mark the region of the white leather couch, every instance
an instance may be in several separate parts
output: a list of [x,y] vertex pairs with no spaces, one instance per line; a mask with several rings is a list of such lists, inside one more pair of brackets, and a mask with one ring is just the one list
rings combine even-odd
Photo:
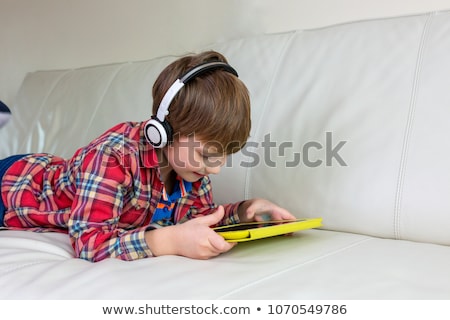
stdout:
[[[265,197],[286,207],[299,217],[323,217],[323,228],[296,233],[291,237],[277,237],[240,244],[231,251],[211,260],[199,261],[177,256],[166,256],[127,262],[111,259],[94,264],[74,257],[68,238],[65,234],[0,231],[0,299],[61,299],[449,299],[450,292],[450,12],[435,12],[425,14],[350,23],[313,30],[304,30],[259,36],[214,44],[197,50],[213,49],[223,53],[237,70],[251,92],[253,125],[248,147],[230,159],[220,175],[212,179],[218,203],[232,202],[251,197]],[[128,120],[146,120],[151,114],[151,87],[160,70],[176,58],[171,56],[145,61],[95,66],[72,70],[39,71],[29,73],[18,94],[11,121],[1,129],[0,158],[23,152],[48,152],[68,157],[77,149],[116,123]]]

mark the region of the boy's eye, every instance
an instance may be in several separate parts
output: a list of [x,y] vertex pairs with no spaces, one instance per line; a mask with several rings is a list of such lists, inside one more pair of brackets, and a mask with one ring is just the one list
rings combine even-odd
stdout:
[[217,157],[217,154],[206,152],[199,152],[199,153],[201,157],[206,159],[209,158]]
[[201,153],[200,155],[205,162],[216,163],[222,163],[223,161],[223,156],[216,153]]
[[202,157],[205,161],[206,160],[210,161],[217,160],[219,157],[216,155],[203,154]]

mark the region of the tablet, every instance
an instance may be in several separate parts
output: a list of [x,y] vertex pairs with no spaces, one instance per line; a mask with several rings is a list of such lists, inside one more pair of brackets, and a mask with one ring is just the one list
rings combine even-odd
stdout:
[[309,219],[288,220],[278,221],[271,221],[255,222],[236,224],[218,227],[214,228],[214,230],[229,242],[241,242],[276,236],[286,234],[292,233],[297,231],[321,227],[322,225],[322,218],[313,218]]

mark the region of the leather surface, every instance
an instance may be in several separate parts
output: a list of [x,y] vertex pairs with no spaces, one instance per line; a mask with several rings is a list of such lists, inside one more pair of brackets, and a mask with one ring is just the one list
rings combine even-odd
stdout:
[[[198,50],[211,49],[220,51],[228,58],[250,90],[252,101],[252,128],[250,140],[243,151],[230,157],[220,176],[212,177],[216,200],[220,203],[232,202],[251,197],[265,197],[286,207],[299,217],[323,217],[323,229],[298,233],[292,238],[276,238],[241,244],[230,252],[210,261],[198,261],[177,257],[164,257],[128,263],[112,260],[92,264],[73,258],[68,240],[64,235],[0,231],[0,297],[5,298],[131,298],[268,299],[449,298],[450,236],[450,151],[448,147],[450,108],[450,11],[426,14],[349,23],[325,28],[266,35],[214,44]],[[74,70],[39,71],[28,74],[19,92],[11,121],[1,129],[0,157],[23,152],[51,152],[66,157],[116,123],[128,120],[144,121],[151,116],[151,88],[159,72],[177,57],[162,57],[154,60],[88,67]]]
[[175,256],[169,256],[125,262],[111,258],[94,264],[80,259],[73,259],[70,244],[66,236],[61,234],[39,234],[21,231],[0,231],[0,287],[0,298],[5,299],[217,299],[439,299],[450,298],[450,280],[447,273],[450,266],[447,247],[399,240],[394,241],[353,234],[320,230],[309,230],[287,237],[279,237],[238,244],[232,251],[211,260],[196,260]]

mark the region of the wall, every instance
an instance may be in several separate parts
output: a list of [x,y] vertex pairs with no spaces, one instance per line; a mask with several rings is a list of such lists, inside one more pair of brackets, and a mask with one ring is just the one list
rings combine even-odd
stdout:
[[135,60],[142,60],[166,54],[181,54],[213,42],[262,33],[279,32],[296,29],[311,28],[348,21],[379,17],[409,14],[435,10],[450,9],[450,0],[249,0],[106,0],[0,0],[0,99],[13,109],[16,93],[26,73],[30,71],[48,69],[73,68],[90,65]]

